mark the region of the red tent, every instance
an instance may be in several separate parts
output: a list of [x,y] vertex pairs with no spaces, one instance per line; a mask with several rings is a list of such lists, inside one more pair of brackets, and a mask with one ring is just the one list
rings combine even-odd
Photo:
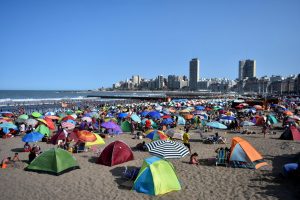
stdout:
[[294,140],[300,141],[300,133],[296,127],[292,126],[291,125],[290,129],[292,133],[293,137],[293,141]]
[[108,166],[111,166],[123,163],[134,159],[133,156],[133,154],[129,146],[123,142],[119,141],[115,141],[115,142],[110,143],[102,152],[98,159],[97,163],[100,164]]

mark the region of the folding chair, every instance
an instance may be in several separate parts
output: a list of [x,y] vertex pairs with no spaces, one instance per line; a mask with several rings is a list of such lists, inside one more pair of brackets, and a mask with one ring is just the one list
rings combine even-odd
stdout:
[[227,168],[228,164],[228,151],[226,149],[222,148],[221,148],[217,151],[216,162],[216,166],[221,165],[225,165]]

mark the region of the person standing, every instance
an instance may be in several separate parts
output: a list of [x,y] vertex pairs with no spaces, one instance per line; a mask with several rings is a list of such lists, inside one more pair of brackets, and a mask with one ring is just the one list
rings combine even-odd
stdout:
[[189,132],[189,131],[188,127],[183,135],[183,144],[188,148],[190,153],[191,153],[190,142],[189,143],[190,136],[188,132]]

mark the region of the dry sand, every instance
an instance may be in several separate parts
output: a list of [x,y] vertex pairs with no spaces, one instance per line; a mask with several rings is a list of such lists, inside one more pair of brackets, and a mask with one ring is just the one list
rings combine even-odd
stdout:
[[[171,160],[176,170],[182,186],[182,190],[177,192],[172,192],[158,197],[145,195],[131,190],[126,186],[131,184],[120,177],[125,166],[141,166],[143,159],[151,155],[147,152],[134,151],[135,160],[120,165],[109,167],[95,164],[95,153],[89,152],[74,154],[81,168],[58,176],[25,171],[22,169],[28,165],[24,162],[19,164],[16,168],[0,169],[0,185],[1,199],[6,199],[10,200],[19,199],[57,199],[116,199],[120,200],[135,199],[240,199],[300,199],[300,193],[299,184],[279,178],[278,176],[284,163],[291,162],[300,151],[300,143],[292,141],[284,141],[276,139],[282,133],[278,130],[276,135],[268,135],[265,140],[261,134],[251,135],[244,135],[220,132],[220,136],[225,136],[229,142],[227,144],[228,148],[232,137],[237,136],[243,137],[251,143],[263,156],[270,165],[257,170],[245,169],[239,169],[220,166],[216,167],[212,158],[216,157],[215,148],[227,146],[225,145],[202,144],[199,140],[199,135],[194,130],[191,134],[191,142],[192,152],[197,152],[201,161],[201,165],[197,166],[186,164],[189,160],[189,155],[181,159]],[[22,148],[24,144],[19,137],[10,139],[0,139],[0,158],[7,156],[13,156],[15,152],[19,152]],[[133,147],[142,140],[133,140],[131,135],[124,134],[113,138],[106,139],[106,145],[117,139],[125,141],[129,146]],[[42,143],[39,143],[43,151],[54,146]],[[28,157],[28,153],[19,153],[20,159],[25,161]],[[213,132],[204,134],[207,135],[215,133]],[[150,140],[144,139],[147,143]],[[99,146],[103,149],[106,146]]]

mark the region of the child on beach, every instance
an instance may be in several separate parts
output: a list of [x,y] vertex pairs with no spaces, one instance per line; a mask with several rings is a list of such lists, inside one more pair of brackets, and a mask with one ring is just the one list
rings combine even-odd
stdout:
[[198,165],[199,163],[197,158],[198,156],[198,155],[196,152],[194,153],[190,156],[190,160],[189,164],[193,164]]

